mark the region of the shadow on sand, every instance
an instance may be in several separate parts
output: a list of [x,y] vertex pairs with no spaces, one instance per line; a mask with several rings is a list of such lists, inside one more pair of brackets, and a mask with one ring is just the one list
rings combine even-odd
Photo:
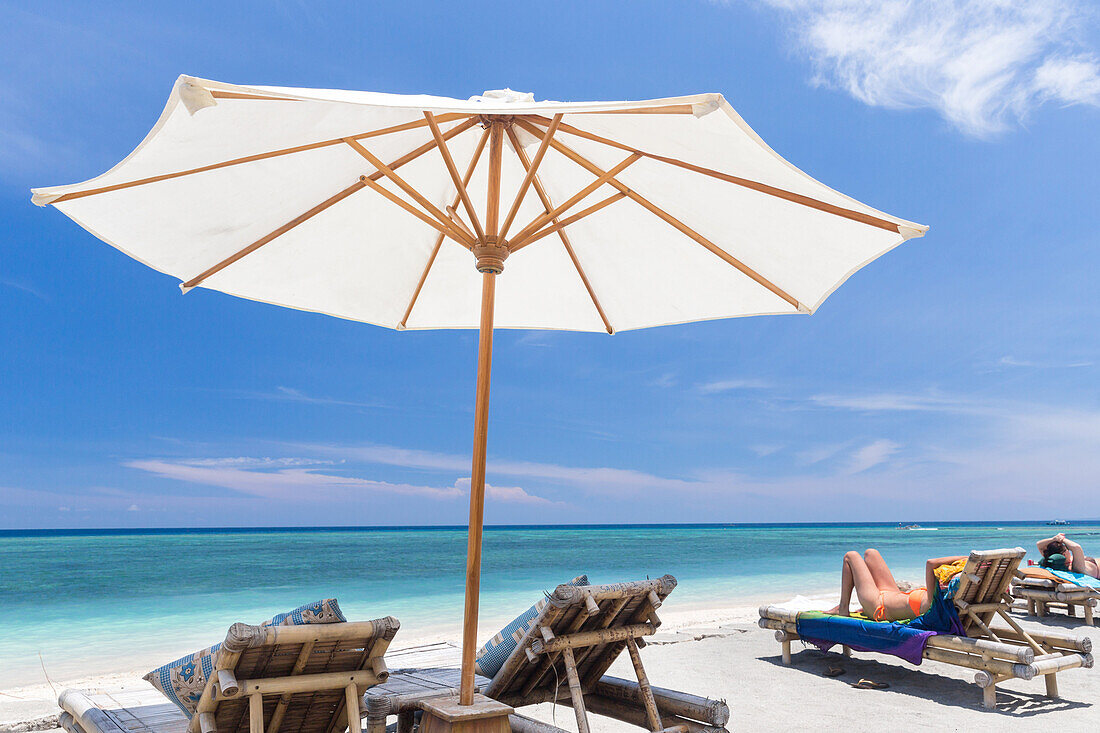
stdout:
[[[900,695],[931,700],[946,706],[974,709],[993,714],[997,713],[1022,718],[1058,711],[1092,707],[1092,703],[1050,698],[1041,693],[1024,693],[998,686],[996,710],[986,710],[982,705],[981,689],[971,681],[941,675],[924,668],[912,669],[857,656],[849,658],[837,653],[826,653],[813,649],[805,649],[793,655],[789,669],[818,677],[824,681],[848,686],[862,679],[888,683],[890,688],[882,690],[852,690],[853,694],[874,695]],[[781,656],[758,656],[759,661],[782,667]],[[825,677],[824,672],[831,667],[844,669],[844,673],[835,677]],[[1037,680],[1025,684],[1036,684],[1043,690],[1043,681]]]

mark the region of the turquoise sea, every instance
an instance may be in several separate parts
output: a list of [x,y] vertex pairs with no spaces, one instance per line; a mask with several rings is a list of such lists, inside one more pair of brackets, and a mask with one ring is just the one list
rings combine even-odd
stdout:
[[[403,624],[395,644],[440,633],[456,636],[461,622],[466,530],[459,528],[293,528],[189,530],[0,531],[0,605],[6,618],[0,629],[0,689],[44,682],[43,667],[52,680],[145,669],[224,638],[225,629],[234,621],[255,622],[317,598],[336,597],[350,620],[396,615]],[[1058,528],[1035,524],[926,523],[924,530],[900,530],[894,524],[490,527],[485,532],[482,595],[482,632],[486,635],[535,601],[541,592],[584,572],[597,584],[673,574],[680,584],[665,606],[666,611],[743,606],[837,591],[841,555],[849,549],[880,548],[899,579],[921,580],[925,558],[985,549],[1024,546],[1034,555],[1035,541],[1061,529],[1100,556],[1100,520]]]

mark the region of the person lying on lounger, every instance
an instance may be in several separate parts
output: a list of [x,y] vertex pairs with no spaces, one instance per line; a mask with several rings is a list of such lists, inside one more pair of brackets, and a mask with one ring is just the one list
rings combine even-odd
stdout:
[[1062,532],[1052,537],[1037,542],[1037,547],[1043,558],[1039,565],[1050,569],[1076,572],[1100,579],[1100,565],[1095,557],[1087,556],[1080,544],[1066,538]]
[[896,621],[916,618],[928,610],[933,600],[928,588],[945,587],[952,577],[961,571],[966,561],[967,556],[957,556],[929,559],[926,564],[926,586],[906,591],[902,590],[879,552],[874,549],[869,549],[862,555],[854,551],[847,552],[843,559],[840,604],[829,612],[848,616],[853,589],[865,615],[877,621]]

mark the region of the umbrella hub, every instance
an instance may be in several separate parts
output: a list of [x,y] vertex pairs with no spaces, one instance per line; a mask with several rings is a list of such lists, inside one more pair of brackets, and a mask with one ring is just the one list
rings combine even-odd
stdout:
[[472,251],[476,259],[476,268],[479,272],[499,274],[503,269],[504,262],[510,251],[505,244],[498,244],[496,237],[486,236],[483,242],[474,245]]

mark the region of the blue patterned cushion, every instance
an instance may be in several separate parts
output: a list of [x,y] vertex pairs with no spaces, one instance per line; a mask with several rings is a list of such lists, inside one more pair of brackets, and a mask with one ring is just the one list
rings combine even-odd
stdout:
[[[148,673],[143,677],[183,711],[188,718],[192,717],[208,680],[214,673],[217,655],[221,643],[185,656]],[[277,615],[259,625],[262,626],[283,626],[319,623],[333,623],[346,621],[335,599],[326,599],[299,607],[289,612]]]
[[[490,678],[495,676],[529,630],[531,624],[546,605],[547,599],[543,598],[504,627],[478,650],[475,669],[478,674]],[[581,575],[569,581],[568,585],[579,586],[589,585],[588,575]]]

